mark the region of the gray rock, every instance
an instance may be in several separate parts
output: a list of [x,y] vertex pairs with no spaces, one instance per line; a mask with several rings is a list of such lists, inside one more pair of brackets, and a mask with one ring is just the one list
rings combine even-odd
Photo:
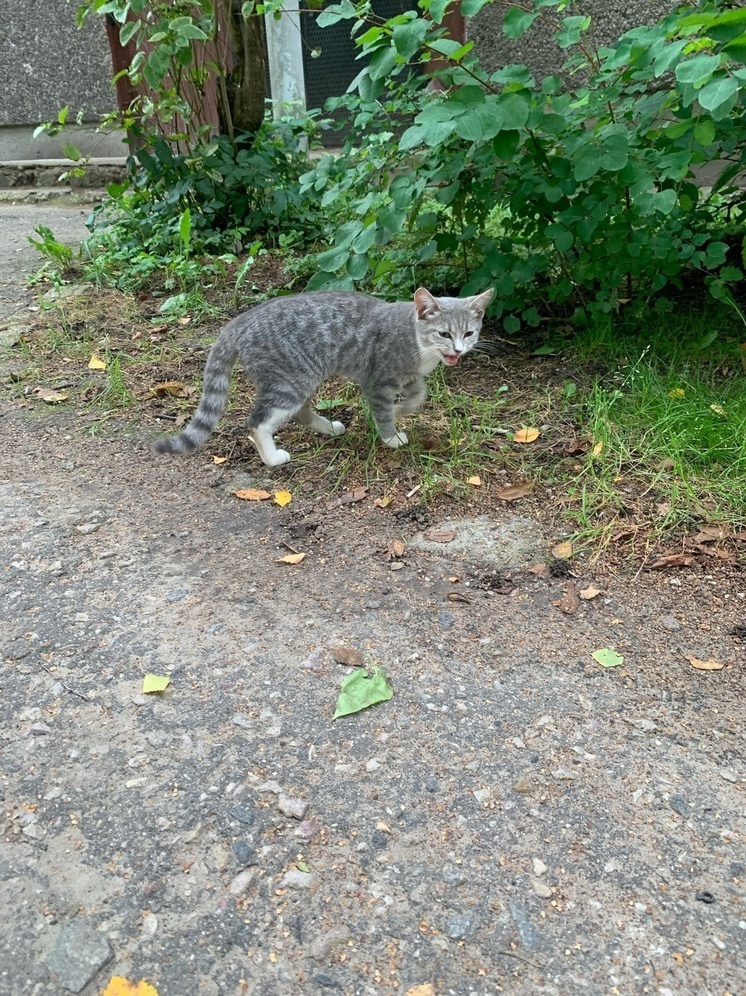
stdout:
[[339,927],[335,927],[314,939],[309,946],[308,951],[308,956],[318,961],[322,961],[326,959],[335,947],[346,943],[350,936],[349,929],[344,925]]
[[249,888],[256,874],[256,870],[251,868],[246,868],[235,876],[232,880],[229,886],[229,894],[236,896],[240,896]]
[[550,899],[552,896],[552,891],[550,887],[544,883],[536,879],[532,884],[532,888],[535,895],[543,899]]
[[479,516],[472,519],[460,518],[441,523],[438,527],[439,532],[453,531],[457,534],[448,544],[427,539],[427,531],[417,534],[410,542],[411,547],[446,556],[465,560],[474,565],[496,568],[518,568],[535,563],[542,548],[543,537],[538,523],[530,518],[514,516],[502,522],[498,522],[487,516]]
[[451,629],[454,622],[454,618],[452,614],[446,610],[442,610],[439,614],[438,619],[438,623],[441,629],[447,631]]
[[309,802],[298,797],[291,796],[285,793],[281,793],[278,798],[278,807],[283,814],[298,820],[302,820],[308,810]]
[[52,729],[48,724],[41,722],[33,723],[30,728],[30,732],[34,735],[38,736],[45,735],[52,733]]
[[662,628],[670,632],[678,632],[682,627],[678,620],[673,615],[667,615],[662,618],[660,622]]
[[476,928],[476,920],[472,915],[464,913],[465,914],[457,914],[451,917],[447,925],[447,933],[450,938],[456,940],[462,940],[473,934]]
[[186,590],[177,590],[172,592],[167,593],[166,597],[167,601],[174,603],[182,600],[188,596],[189,592]]
[[97,974],[113,957],[113,951],[108,941],[88,924],[81,920],[77,920],[61,928],[54,945],[46,960],[49,968],[56,976],[62,988],[70,992],[79,993],[94,979]]
[[312,873],[308,872],[303,872],[297,869],[291,869],[284,874],[279,883],[279,888],[286,888],[303,890],[310,889],[314,884],[316,880],[316,876]]
[[84,535],[88,535],[94,533],[100,529],[100,523],[94,522],[87,522],[81,524],[76,527],[77,531]]
[[669,798],[669,807],[680,815],[685,818],[689,816],[689,808],[687,799],[682,794],[676,793]]
[[533,872],[535,876],[539,877],[544,874],[547,870],[547,865],[542,861],[538,858],[534,857],[532,863],[533,868]]

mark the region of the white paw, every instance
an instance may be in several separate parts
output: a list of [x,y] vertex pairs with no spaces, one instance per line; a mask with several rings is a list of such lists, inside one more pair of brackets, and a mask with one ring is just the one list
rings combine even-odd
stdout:
[[268,466],[280,466],[290,461],[290,454],[286,451],[282,449],[277,449],[274,453],[270,455],[262,461]]
[[330,423],[331,427],[331,435],[336,436],[341,435],[345,433],[346,429],[344,424],[338,421],[333,421]]
[[405,432],[400,430],[393,436],[383,439],[384,444],[392,448],[397,448],[408,443],[408,438]]

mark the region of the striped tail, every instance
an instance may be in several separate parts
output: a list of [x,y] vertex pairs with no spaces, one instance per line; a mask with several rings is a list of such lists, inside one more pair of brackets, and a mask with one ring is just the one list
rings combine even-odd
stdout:
[[220,336],[211,349],[206,364],[203,382],[203,392],[198,408],[189,424],[178,435],[161,437],[154,442],[152,448],[155,453],[162,454],[190,453],[203,444],[214,430],[225,408],[230,387],[230,375],[238,352],[233,342]]

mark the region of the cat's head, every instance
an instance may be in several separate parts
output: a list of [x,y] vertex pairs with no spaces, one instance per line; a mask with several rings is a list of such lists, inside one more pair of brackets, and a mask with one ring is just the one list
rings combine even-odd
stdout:
[[493,288],[478,295],[465,298],[437,298],[424,288],[419,288],[414,295],[417,334],[423,354],[435,358],[436,356],[448,365],[455,365],[463,354],[471,350],[478,340],[485,311],[493,295]]

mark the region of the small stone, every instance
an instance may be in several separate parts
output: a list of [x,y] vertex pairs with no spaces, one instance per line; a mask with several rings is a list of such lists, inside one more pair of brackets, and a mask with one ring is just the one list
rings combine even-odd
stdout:
[[186,590],[177,590],[166,594],[166,598],[168,602],[174,603],[182,600],[188,596],[189,592]]
[[678,620],[673,615],[667,615],[662,618],[660,622],[662,628],[670,632],[676,632],[680,631],[682,627]]
[[553,894],[551,888],[546,884],[540,881],[536,880],[532,884],[532,888],[535,895],[543,899],[550,899]]
[[552,776],[557,780],[573,780],[577,777],[576,773],[563,766],[559,766],[556,770],[552,772]]
[[306,890],[311,888],[315,884],[316,878],[315,874],[301,871],[298,869],[291,869],[284,874],[280,880],[279,885],[280,888],[286,888],[302,890]]
[[64,685],[60,682],[56,682],[52,684],[49,690],[51,696],[56,698],[62,695],[65,690]]
[[726,944],[716,935],[712,935],[711,938],[712,943],[718,948],[718,950],[722,951],[726,949]]
[[425,788],[428,792],[433,793],[437,792],[438,788],[438,783],[437,779],[433,776],[429,776],[426,782]]
[[668,801],[669,807],[683,817],[688,817],[689,813],[689,808],[687,800],[684,796],[678,793],[674,793]]
[[474,932],[476,924],[474,917],[468,914],[456,914],[449,919],[447,926],[447,933],[450,938],[456,940],[463,940]]
[[324,665],[324,661],[325,651],[321,648],[317,648],[310,653],[308,657],[301,662],[299,666],[301,670],[308,670],[317,673],[322,672]]
[[106,549],[108,550],[103,550],[99,552],[98,557],[99,560],[106,560],[111,558],[115,556],[115,551]]
[[331,649],[332,657],[336,663],[352,667],[359,667],[363,665],[364,661],[361,652],[356,648],[341,646],[336,646]]
[[350,936],[349,930],[347,926],[339,926],[331,929],[313,940],[309,946],[308,951],[308,956],[318,961],[323,961],[330,955],[334,948],[346,943]]
[[533,872],[536,877],[542,876],[548,869],[547,865],[542,861],[534,856],[532,863],[533,868]]
[[252,864],[256,864],[256,852],[253,846],[247,842],[242,840],[238,840],[233,843],[233,850],[240,864],[244,866],[248,866]]
[[720,774],[722,778],[729,782],[733,783],[737,783],[739,779],[735,772],[730,769],[720,769]]
[[277,781],[273,780],[268,780],[260,785],[257,789],[258,792],[270,792],[276,795],[279,795],[284,791]]
[[484,804],[490,799],[492,794],[489,788],[474,790],[473,794],[475,798],[480,804]]
[[48,724],[41,722],[31,724],[30,731],[33,735],[38,736],[47,735],[52,733],[52,729]]
[[143,917],[142,928],[143,935],[152,936],[156,933],[158,926],[158,921],[156,916],[152,913],[148,913]]
[[309,802],[298,797],[291,796],[285,793],[280,793],[278,800],[278,807],[283,815],[291,817],[298,820],[302,820],[309,807]]
[[405,565],[402,563],[397,561],[390,564],[390,571],[397,571],[402,570]]
[[306,842],[311,840],[320,832],[321,826],[315,821],[311,819],[307,820],[303,820],[294,832],[294,836],[298,837]]
[[232,720],[233,724],[241,728],[246,729],[250,729],[252,725],[250,719],[246,716],[242,714],[238,713],[233,716]]
[[445,610],[441,610],[438,616],[438,623],[441,629],[447,631],[451,629],[454,622],[454,618],[452,614]]
[[30,707],[25,709],[20,713],[19,718],[22,721],[29,721],[34,722],[40,720],[42,716],[42,710],[37,707]]
[[365,764],[366,771],[371,772],[378,770],[381,766],[381,762],[376,758],[372,758]]
[[246,868],[235,876],[232,880],[229,886],[229,894],[236,896],[242,895],[250,886],[256,874],[256,869]]
[[139,777],[130,779],[125,782],[125,788],[137,788],[141,787],[146,784],[147,778],[143,776]]
[[249,826],[255,822],[256,814],[254,810],[244,807],[238,807],[231,810],[229,815],[242,824]]
[[525,777],[520,777],[513,786],[513,791],[514,791],[520,794],[530,794],[532,790],[531,784]]
[[83,921],[74,921],[60,929],[54,946],[46,959],[48,967],[57,977],[59,985],[70,992],[79,993],[93,980],[98,973],[113,958],[113,951],[108,941],[90,926]]
[[101,524],[97,522],[88,522],[80,524],[76,527],[78,532],[82,534],[87,535],[91,534],[99,530]]
[[44,801],[51,801],[58,798],[62,795],[62,789],[58,786],[54,786],[45,793],[43,797]]

